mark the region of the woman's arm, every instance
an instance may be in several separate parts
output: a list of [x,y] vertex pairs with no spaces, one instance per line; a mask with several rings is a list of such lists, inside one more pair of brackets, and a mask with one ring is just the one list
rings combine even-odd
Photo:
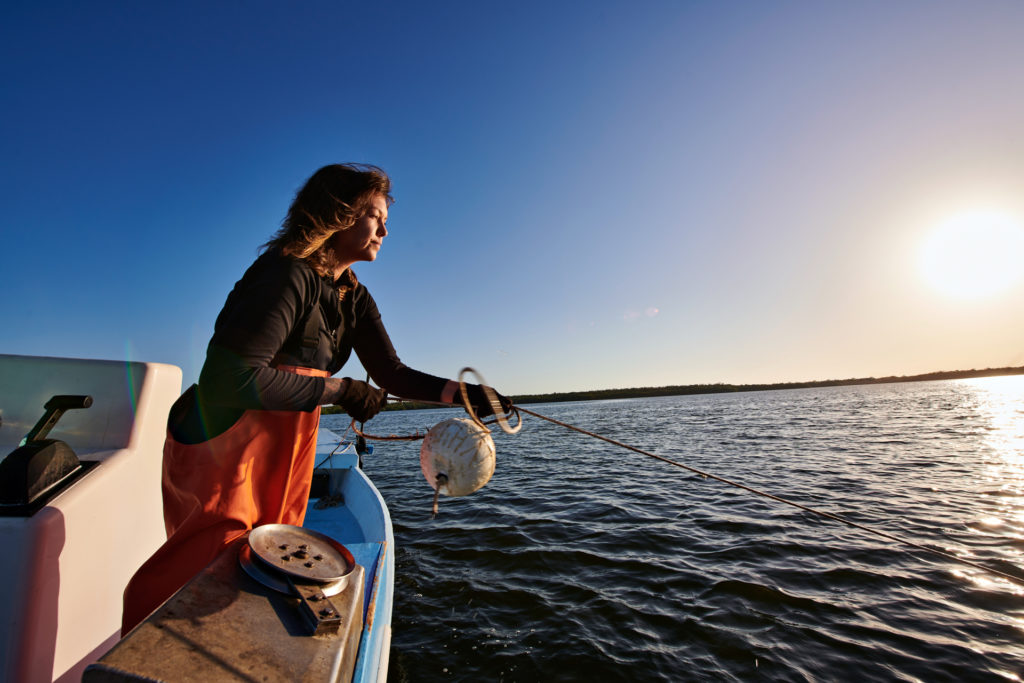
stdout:
[[447,385],[454,384],[457,389],[457,383],[409,368],[399,358],[387,333],[376,305],[366,288],[360,285],[354,293],[354,307],[357,318],[357,323],[354,330],[353,347],[363,366],[376,383],[394,395],[406,399],[428,401],[441,401]]
[[325,393],[325,378],[299,375],[274,369],[270,365],[294,329],[319,296],[319,284],[313,271],[296,260],[267,252],[254,263],[231,292],[217,320],[199,381],[201,399],[209,405],[276,410],[311,410],[321,403]]
[[[364,367],[375,382],[396,396],[406,399],[447,403],[462,405],[463,401],[458,382],[427,374],[407,367],[398,357],[384,326],[375,303],[365,288],[360,286],[356,293],[355,308],[358,319],[353,347]],[[470,401],[479,416],[492,415],[490,403],[479,385],[466,385]],[[511,406],[511,401],[499,395],[499,401],[507,411]]]

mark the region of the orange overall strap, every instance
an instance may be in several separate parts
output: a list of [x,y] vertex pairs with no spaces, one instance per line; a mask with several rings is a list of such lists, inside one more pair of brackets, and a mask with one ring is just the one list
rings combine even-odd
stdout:
[[[320,407],[310,412],[247,410],[229,429],[209,440],[196,444],[180,444],[168,433],[165,443],[162,480],[164,515],[169,539],[136,573],[125,592],[122,634],[126,634],[217,556],[231,542],[254,527],[269,523],[303,524],[314,465]],[[280,365],[276,369],[303,375],[328,377],[327,371]]]

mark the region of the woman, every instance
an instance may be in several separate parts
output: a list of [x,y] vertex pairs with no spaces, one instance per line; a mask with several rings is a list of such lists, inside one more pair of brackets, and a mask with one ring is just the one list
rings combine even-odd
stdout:
[[[216,556],[226,546],[253,527],[269,523],[302,524],[310,488],[320,405],[337,404],[358,421],[367,421],[383,408],[387,392],[409,399],[461,403],[458,383],[409,369],[396,355],[372,297],[351,271],[353,263],[375,260],[387,231],[388,209],[392,201],[389,177],[377,167],[337,164],[319,169],[298,192],[278,233],[233,289],[217,319],[198,384],[187,390],[171,409],[165,446],[162,483],[167,542],[140,568],[126,589],[122,633],[126,634]],[[353,351],[381,390],[359,380],[332,378]],[[493,413],[480,385],[468,386],[470,401],[480,416]],[[511,403],[500,396],[503,409]]]

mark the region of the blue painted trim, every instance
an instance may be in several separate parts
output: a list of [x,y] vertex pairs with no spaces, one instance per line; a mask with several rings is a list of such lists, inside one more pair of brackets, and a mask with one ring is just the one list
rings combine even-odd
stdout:
[[360,562],[367,573],[367,583],[364,595],[364,626],[352,681],[372,683],[382,680],[387,671],[381,671],[381,662],[388,659],[384,648],[390,646],[390,632],[393,602],[395,568],[393,527],[386,503],[370,479],[358,468],[356,455],[341,452],[339,436],[328,430],[321,429],[318,436],[317,463],[322,462],[327,455],[334,454],[325,466],[344,470],[344,478],[341,484],[345,507],[332,510],[315,510],[312,505],[308,508],[306,525],[329,535],[346,545],[359,545]]
[[364,630],[353,680],[366,683],[378,681],[385,642],[389,645],[391,640],[385,637],[385,631],[390,630],[393,599],[395,562],[394,557],[394,540],[392,524],[388,510],[380,494],[366,475],[361,470],[355,470],[350,474],[357,475],[366,491],[372,492],[374,499],[378,502],[379,518],[384,535],[381,555],[378,557],[369,608],[367,614],[373,614],[373,619],[364,617]]

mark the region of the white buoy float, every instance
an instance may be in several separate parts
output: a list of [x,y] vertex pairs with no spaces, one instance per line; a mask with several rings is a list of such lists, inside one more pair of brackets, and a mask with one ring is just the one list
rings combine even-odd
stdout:
[[441,422],[430,429],[423,440],[420,453],[421,469],[427,481],[437,492],[450,496],[465,496],[483,487],[491,478],[495,470],[496,458],[495,445],[488,430],[472,420],[463,418],[453,418]]

